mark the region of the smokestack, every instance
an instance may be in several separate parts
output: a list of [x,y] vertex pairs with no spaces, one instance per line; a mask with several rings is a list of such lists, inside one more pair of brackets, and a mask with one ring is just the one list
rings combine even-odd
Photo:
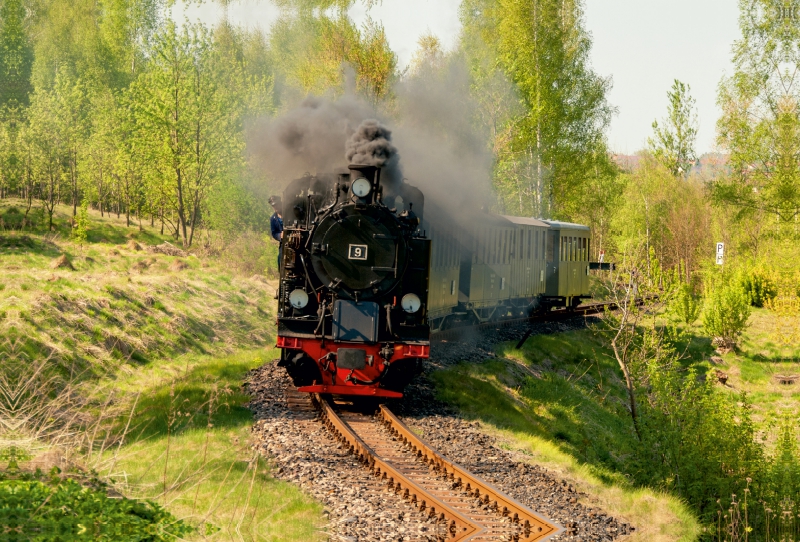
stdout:
[[[352,164],[348,166],[350,171],[351,191],[353,194],[364,199],[369,203],[381,200],[382,192],[382,188],[380,185],[381,168],[371,165]],[[368,193],[362,195],[365,190],[355,183],[362,179],[367,181],[370,186]]]

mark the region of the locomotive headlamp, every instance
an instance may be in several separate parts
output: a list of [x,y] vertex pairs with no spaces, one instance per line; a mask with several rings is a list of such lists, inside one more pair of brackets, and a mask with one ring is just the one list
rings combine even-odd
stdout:
[[403,310],[409,313],[415,313],[420,309],[421,305],[421,300],[416,294],[410,293],[403,296],[401,303]]
[[295,289],[290,293],[289,298],[290,303],[294,308],[299,309],[305,308],[308,303],[309,298],[307,293],[301,289]]
[[354,194],[358,197],[362,198],[367,196],[371,189],[371,185],[370,181],[363,177],[355,180],[352,185],[352,190]]

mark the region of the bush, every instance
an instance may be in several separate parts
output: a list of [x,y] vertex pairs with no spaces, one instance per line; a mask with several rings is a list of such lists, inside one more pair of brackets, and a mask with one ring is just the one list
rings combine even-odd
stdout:
[[776,283],[761,270],[754,270],[750,271],[745,271],[740,278],[740,283],[752,306],[760,308],[778,295],[778,289]]
[[[29,540],[39,542],[107,540],[164,542],[183,539],[194,531],[192,527],[178,519],[154,502],[109,497],[104,490],[84,486],[73,480],[55,478],[49,483],[34,479],[20,479],[0,480],[0,500],[4,505],[0,510],[0,522],[12,533],[11,537],[2,540]],[[19,532],[19,539],[12,535]]]
[[735,283],[716,285],[705,298],[702,318],[705,330],[712,338],[715,345],[724,348],[735,348],[739,337],[745,328],[751,312],[749,297],[741,287]]
[[690,285],[685,283],[678,286],[670,304],[670,311],[674,314],[683,322],[689,325],[693,324],[698,318],[700,314],[700,304],[697,298],[694,294]]
[[72,231],[72,237],[75,242],[82,246],[86,243],[87,239],[89,225],[88,210],[88,203],[85,199],[77,213]]
[[645,400],[641,400],[641,441],[635,457],[636,467],[632,472],[639,483],[660,486],[673,491],[692,505],[704,521],[713,520],[716,515],[718,499],[727,497],[738,491],[741,481],[749,477],[760,481],[764,478],[765,460],[762,450],[756,440],[756,427],[752,419],[751,408],[746,396],[730,397],[727,393],[719,391],[713,378],[702,379],[693,369],[687,371],[677,362],[666,364],[650,361],[646,368],[649,386]]

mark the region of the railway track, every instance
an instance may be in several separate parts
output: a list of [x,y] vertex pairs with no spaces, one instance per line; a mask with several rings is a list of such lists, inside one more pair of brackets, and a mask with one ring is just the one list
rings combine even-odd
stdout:
[[[563,531],[562,527],[544,518],[456,464],[448,461],[418,437],[383,404],[375,415],[326,400],[315,394],[310,398],[325,425],[388,490],[405,498],[422,513],[435,520],[437,527],[436,538],[449,542],[485,542],[494,541],[532,542],[545,540]],[[299,398],[292,398],[296,408],[301,406]]]
[[[490,329],[501,329],[527,323],[546,322],[553,322],[565,320],[579,316],[586,316],[602,313],[606,310],[615,310],[618,305],[614,302],[596,302],[582,305],[570,310],[561,308],[546,312],[533,314],[532,316],[497,321],[493,321],[472,325],[460,326],[431,333],[431,342],[445,342],[457,339],[465,333]],[[636,299],[636,305],[641,305],[652,298]],[[516,348],[521,346],[531,333],[527,333]]]

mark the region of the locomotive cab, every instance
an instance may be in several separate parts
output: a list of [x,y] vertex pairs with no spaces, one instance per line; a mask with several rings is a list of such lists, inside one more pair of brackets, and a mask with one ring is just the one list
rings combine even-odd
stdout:
[[[404,183],[386,188],[381,180],[381,169],[373,166],[351,165],[347,173],[324,176],[306,176],[289,184],[283,198],[286,228],[281,242],[283,251],[278,310],[278,345],[282,350],[281,362],[301,391],[384,397],[401,397],[401,391],[419,369],[420,360],[429,356],[429,330],[427,318],[428,274],[430,241],[421,234],[415,209],[422,209],[422,193]],[[403,210],[383,204],[385,193],[391,203],[403,200]]]

